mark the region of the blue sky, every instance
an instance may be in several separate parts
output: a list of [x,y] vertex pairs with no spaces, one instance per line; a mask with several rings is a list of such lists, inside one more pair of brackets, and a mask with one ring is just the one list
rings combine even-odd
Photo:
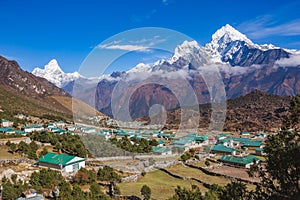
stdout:
[[76,71],[92,49],[111,36],[130,29],[144,27],[161,27],[175,30],[185,34],[196,40],[202,45],[209,42],[211,35],[219,28],[228,23],[246,35],[256,43],[271,43],[283,47],[300,49],[300,1],[279,0],[269,1],[254,0],[250,1],[219,1],[211,0],[207,1],[189,0],[150,0],[146,1],[136,0],[121,0],[99,1],[87,0],[83,1],[77,0],[29,0],[25,1],[19,0],[1,0],[0,5],[1,9],[0,16],[1,21],[0,42],[0,54],[8,58],[17,60],[23,69],[30,71],[37,66],[42,67],[53,58],[57,59],[64,71],[69,72]]

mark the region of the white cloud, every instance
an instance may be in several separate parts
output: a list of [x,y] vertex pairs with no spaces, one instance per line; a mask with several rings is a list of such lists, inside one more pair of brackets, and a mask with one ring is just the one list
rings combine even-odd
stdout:
[[256,39],[265,38],[273,36],[300,36],[300,20],[299,16],[295,15],[291,15],[291,13],[298,13],[298,9],[300,5],[300,1],[293,1],[282,5],[279,9],[270,10],[269,12],[250,20],[246,21],[238,26],[237,28],[247,35],[252,39]]
[[297,55],[291,55],[290,58],[284,58],[279,60],[275,62],[275,67],[296,67],[300,66],[300,54],[295,54]]
[[118,44],[114,45],[105,44],[103,45],[99,45],[98,48],[105,49],[113,49],[117,50],[132,51],[140,51],[145,52],[150,51],[150,47],[139,45],[134,45],[128,44],[122,45]]
[[173,0],[162,0],[162,4],[166,6],[173,2]]
[[158,44],[165,42],[168,39],[162,38],[159,36],[155,36],[151,38],[144,38],[137,40],[130,40],[125,42],[121,40],[112,41],[112,42],[106,44],[102,44],[98,45],[98,48],[103,49],[111,49],[129,51],[133,51],[148,52],[152,50],[150,48]]
[[276,35],[279,36],[295,36],[300,35],[300,19],[296,19],[282,24],[277,24],[271,15],[267,15],[266,16],[262,16],[257,18],[256,19],[245,22],[238,26],[238,28],[248,35],[251,38],[255,39],[264,38]]

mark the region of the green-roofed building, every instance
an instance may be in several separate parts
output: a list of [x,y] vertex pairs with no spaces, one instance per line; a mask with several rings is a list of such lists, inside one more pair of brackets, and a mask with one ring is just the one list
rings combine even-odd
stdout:
[[250,141],[243,142],[242,145],[243,147],[252,148],[261,148],[262,146],[262,141],[260,140],[248,140]]
[[210,150],[213,153],[230,154],[235,155],[236,151],[234,148],[227,147],[221,144],[217,144],[217,145],[212,146]]
[[165,155],[171,155],[172,153],[171,149],[163,147],[154,146],[152,147],[152,151],[154,154]]
[[159,133],[158,136],[158,138],[163,138],[168,140],[172,138],[173,138],[174,135],[169,133]]
[[248,168],[255,163],[260,161],[260,159],[255,156],[251,155],[246,156],[242,157],[229,156],[227,155],[221,157],[220,161],[226,163],[230,165],[242,167]]
[[64,129],[58,128],[52,128],[51,131],[53,133],[62,134],[68,132]]
[[38,159],[38,165],[41,167],[45,167],[50,168],[55,170],[59,170],[62,172],[72,173],[78,171],[80,168],[85,167],[85,160],[87,159],[79,157],[65,154],[58,154],[50,152]]
[[262,156],[266,154],[267,153],[265,153],[263,148],[256,148],[255,151],[256,155]]
[[14,133],[16,132],[12,129],[14,128],[0,128],[0,133]]
[[208,136],[204,135],[200,135],[202,136],[198,136],[194,137],[194,139],[197,143],[201,143],[208,144]]
[[35,131],[39,132],[44,130],[44,127],[40,125],[33,125],[31,126],[22,126],[22,130],[26,132],[27,133],[34,132]]
[[228,144],[232,142],[233,143],[237,143],[235,144],[239,143],[240,145],[241,146],[245,148],[260,148],[262,145],[262,140],[252,140],[248,138],[241,138],[231,137],[227,137],[229,138],[224,138],[226,139],[219,140],[219,143],[224,145]]
[[13,133],[20,135],[25,135],[28,134],[24,131],[19,130],[15,130],[15,132]]
[[127,132],[123,131],[119,131],[114,134],[117,136],[126,137],[124,136],[128,137],[132,135],[130,133],[126,131]]
[[158,141],[158,146],[162,146],[166,143],[165,142],[164,140],[158,140],[157,143]]

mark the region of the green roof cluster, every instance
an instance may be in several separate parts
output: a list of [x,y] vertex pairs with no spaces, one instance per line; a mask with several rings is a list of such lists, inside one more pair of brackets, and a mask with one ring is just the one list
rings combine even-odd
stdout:
[[241,143],[243,145],[241,146],[250,147],[260,147],[262,144],[262,140],[252,140],[248,138],[240,138],[228,137],[230,138],[226,138],[219,141],[221,143],[229,142],[232,141],[236,141]]

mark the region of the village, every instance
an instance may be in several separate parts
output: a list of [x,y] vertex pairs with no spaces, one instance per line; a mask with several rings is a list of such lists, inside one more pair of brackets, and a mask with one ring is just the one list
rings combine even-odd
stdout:
[[[11,178],[12,174],[17,174],[19,180],[28,182],[31,174],[44,168],[58,171],[68,180],[72,180],[81,169],[84,168],[97,171],[105,166],[111,166],[121,177],[120,194],[125,195],[132,193],[139,195],[136,191],[127,191],[128,182],[132,183],[137,182],[142,178],[144,173],[156,173],[157,170],[162,170],[174,177],[181,177],[183,181],[193,178],[205,185],[214,184],[210,181],[206,181],[207,177],[221,176],[224,182],[219,184],[224,184],[233,179],[244,181],[252,187],[256,184],[258,180],[249,177],[247,171],[252,165],[265,160],[265,154],[263,148],[267,134],[262,132],[253,133],[247,132],[232,133],[228,132],[216,133],[202,132],[204,133],[187,132],[178,137],[174,131],[168,130],[135,129],[131,127],[129,129],[119,128],[100,128],[93,126],[81,124],[75,124],[62,121],[49,120],[44,123],[28,123],[20,124],[16,127],[12,121],[1,119],[0,142],[1,147],[0,160],[1,169],[0,174],[0,178]],[[111,156],[99,156],[86,153],[78,154],[75,150],[73,154],[62,145],[59,149],[57,145],[53,145],[49,142],[38,141],[33,139],[35,137],[40,137],[44,134],[50,134],[67,137],[78,136],[82,138],[87,135],[99,138],[112,146],[115,146],[126,154]],[[24,142],[31,145],[33,143],[37,144],[35,156],[29,156],[24,154],[18,153],[18,145]],[[45,199],[50,194],[38,193],[28,188],[19,199],[29,199],[34,196],[34,199]],[[26,119],[27,115],[19,114],[14,117],[21,119]],[[16,164],[22,168],[11,167],[9,163]],[[130,147],[120,145],[127,141]],[[192,176],[190,172],[194,171],[198,169]],[[107,194],[109,190],[103,189]],[[189,168],[185,171],[182,167]],[[204,174],[204,178],[199,173]],[[235,170],[240,173],[234,173]]]

